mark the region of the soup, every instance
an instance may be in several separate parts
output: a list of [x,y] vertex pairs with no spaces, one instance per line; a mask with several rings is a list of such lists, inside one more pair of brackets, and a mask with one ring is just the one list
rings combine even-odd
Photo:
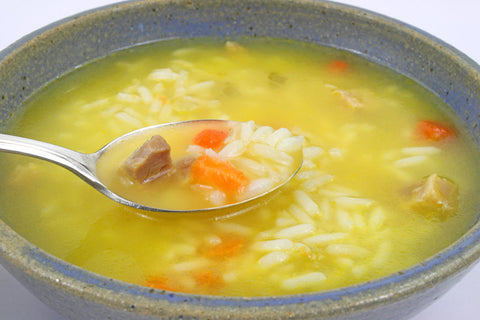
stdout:
[[[81,267],[106,276],[163,290],[214,295],[241,296],[284,295],[333,289],[378,278],[419,263],[454,242],[475,220],[478,207],[479,175],[478,153],[455,117],[440,100],[413,82],[349,53],[305,43],[268,39],[240,39],[236,42],[202,39],[166,41],[126,50],[78,69],[49,85],[30,99],[23,112],[11,120],[9,133],[50,142],[83,152],[93,152],[114,138],[132,130],[161,123],[197,119],[226,119],[256,123],[271,128],[286,128],[295,136],[302,136],[303,165],[297,175],[266,203],[262,203],[244,214],[227,217],[211,217],[150,215],[115,203],[101,195],[68,171],[45,162],[10,154],[1,156],[1,216],[14,229],[36,245],[57,256]],[[180,196],[178,201],[187,203],[191,199]],[[254,167],[256,158],[251,158],[249,163]]]

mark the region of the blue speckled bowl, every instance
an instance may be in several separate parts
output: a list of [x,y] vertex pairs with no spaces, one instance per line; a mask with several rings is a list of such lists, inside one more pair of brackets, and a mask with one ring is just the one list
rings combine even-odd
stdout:
[[[441,41],[407,25],[370,12],[329,2],[309,0],[285,0],[267,1],[253,0],[231,1],[214,0],[192,1],[139,1],[110,6],[80,14],[51,25],[24,38],[0,53],[0,127],[5,126],[12,115],[21,109],[23,100],[45,84],[71,69],[117,50],[138,44],[168,38],[210,36],[266,36],[302,40],[351,51],[418,81],[448,103],[464,122],[478,145],[480,136],[479,125],[480,86],[479,66],[462,54]],[[292,319],[403,319],[410,317],[428,305],[446,291],[470,269],[480,255],[480,224],[476,224],[457,242],[432,258],[407,270],[375,281],[339,290],[309,294],[263,298],[214,297],[164,292],[114,280],[88,272],[56,258],[33,246],[0,220],[0,263],[41,300],[69,319]]]

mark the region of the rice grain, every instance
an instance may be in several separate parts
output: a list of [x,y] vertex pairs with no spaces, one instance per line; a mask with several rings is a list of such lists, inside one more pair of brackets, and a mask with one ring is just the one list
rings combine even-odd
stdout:
[[287,290],[295,290],[314,287],[319,285],[326,280],[326,276],[321,272],[313,272],[306,274],[285,280],[282,284],[282,287]]

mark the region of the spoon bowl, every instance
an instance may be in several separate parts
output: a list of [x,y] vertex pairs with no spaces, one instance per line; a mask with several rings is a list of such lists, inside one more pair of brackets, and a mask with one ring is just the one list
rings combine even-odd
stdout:
[[[157,212],[181,213],[208,212],[227,210],[231,210],[237,213],[256,206],[252,202],[273,193],[293,178],[301,167],[303,158],[301,151],[295,152],[289,172],[283,175],[281,180],[276,183],[270,188],[230,203],[198,208],[165,208],[141,201],[125,192],[119,192],[112,189],[112,181],[107,178],[119,174],[123,162],[129,154],[140,146],[151,137],[155,135],[167,136],[169,141],[183,135],[187,132],[191,135],[196,130],[212,125],[221,126],[241,125],[243,122],[224,120],[193,120],[180,122],[162,124],[143,128],[130,132],[115,139],[94,153],[83,153],[44,142],[6,134],[0,134],[0,151],[19,154],[34,157],[60,165],[74,173],[101,193],[120,204],[141,210]],[[149,187],[144,186],[140,193],[144,193]],[[106,174],[107,168],[111,173]]]

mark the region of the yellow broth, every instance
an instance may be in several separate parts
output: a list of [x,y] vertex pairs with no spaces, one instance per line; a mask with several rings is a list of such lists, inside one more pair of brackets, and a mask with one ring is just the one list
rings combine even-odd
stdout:
[[[80,68],[49,85],[35,95],[11,122],[9,133],[50,142],[83,152],[94,152],[115,137],[141,127],[182,120],[213,118],[255,122],[277,128],[284,127],[305,138],[303,149],[305,159],[301,172],[269,202],[245,214],[223,219],[184,217],[143,216],[133,209],[121,206],[104,197],[68,171],[48,163],[16,155],[1,155],[1,218],[32,243],[69,262],[105,276],[162,289],[213,295],[250,296],[280,295],[327,290],[375,279],[414,265],[437,253],[460,237],[476,219],[479,185],[478,152],[456,119],[439,99],[411,81],[348,53],[304,43],[266,39],[239,39],[236,43],[202,39],[166,41],[130,49]],[[434,172],[459,186],[458,208],[450,212],[423,212],[412,209],[406,198],[406,190]],[[434,142],[420,138],[415,128],[421,120],[437,121],[455,130],[456,137]],[[188,198],[180,196],[178,201],[187,202]]]

